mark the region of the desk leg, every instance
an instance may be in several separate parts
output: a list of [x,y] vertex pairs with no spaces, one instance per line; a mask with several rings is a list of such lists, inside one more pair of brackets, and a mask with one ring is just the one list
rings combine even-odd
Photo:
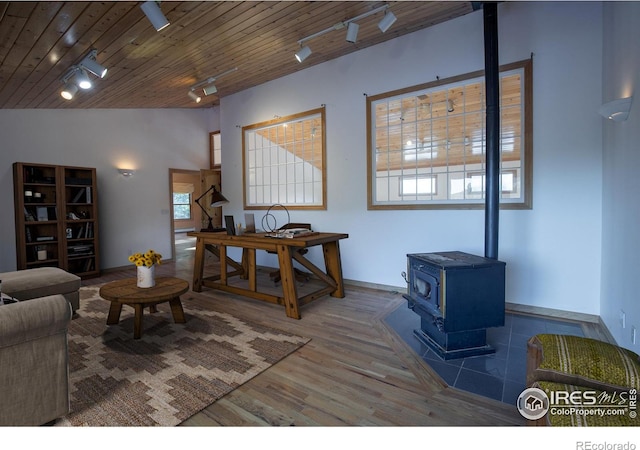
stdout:
[[247,263],[245,267],[245,274],[248,274],[249,285],[249,289],[253,291],[257,291],[256,270],[256,249],[243,249],[242,251],[247,253]]
[[171,310],[175,323],[186,323],[186,320],[184,314],[183,308],[181,302],[180,297],[177,297],[170,300],[169,302]]
[[325,264],[327,273],[336,283],[336,289],[330,293],[331,296],[341,298],[345,297],[345,296],[340,253],[338,241],[323,244],[323,251]]
[[135,310],[134,323],[134,339],[140,339],[142,333],[143,313],[144,307],[143,309],[143,304],[138,303],[133,305]]
[[202,238],[198,237],[196,241],[196,247],[194,263],[194,273],[193,277],[192,290],[195,292],[202,292],[202,284],[204,264],[205,250],[205,244]]
[[220,262],[220,283],[226,286],[227,282],[227,253],[226,246],[220,244],[218,247]]
[[291,248],[286,245],[278,245],[277,249],[281,279],[281,283],[282,287],[286,313],[288,317],[297,319],[301,318],[298,305],[298,299],[294,268],[292,259]]

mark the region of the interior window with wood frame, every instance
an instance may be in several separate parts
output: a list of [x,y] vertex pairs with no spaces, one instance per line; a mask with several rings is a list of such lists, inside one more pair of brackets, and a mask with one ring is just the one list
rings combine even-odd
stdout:
[[325,107],[242,127],[243,144],[244,209],[266,209],[275,204],[283,205],[290,209],[326,209],[325,134]]
[[[368,209],[484,209],[486,190],[486,104],[484,71],[479,71],[459,76],[374,96],[367,97],[368,195]],[[500,207],[507,209],[532,209],[532,65],[531,60],[526,60],[500,67]]]

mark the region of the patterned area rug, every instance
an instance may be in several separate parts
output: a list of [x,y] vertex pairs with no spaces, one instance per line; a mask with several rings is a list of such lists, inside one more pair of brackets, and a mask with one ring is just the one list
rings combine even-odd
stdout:
[[181,296],[186,319],[186,324],[174,324],[167,302],[158,306],[158,313],[144,312],[142,339],[133,340],[133,309],[124,305],[119,325],[106,326],[109,303],[98,296],[99,286],[81,287],[81,308],[69,328],[69,349],[71,414],[57,422],[57,426],[174,426],[190,417],[307,343],[310,340],[189,303],[189,293]]

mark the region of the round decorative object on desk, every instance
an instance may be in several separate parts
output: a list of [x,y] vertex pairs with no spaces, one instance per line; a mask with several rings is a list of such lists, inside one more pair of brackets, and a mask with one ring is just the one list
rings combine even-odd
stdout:
[[155,266],[148,267],[144,266],[137,266],[137,287],[142,288],[149,288],[155,286]]

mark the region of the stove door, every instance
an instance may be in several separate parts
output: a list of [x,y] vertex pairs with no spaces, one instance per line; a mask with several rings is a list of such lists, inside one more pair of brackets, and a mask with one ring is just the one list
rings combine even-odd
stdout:
[[435,314],[438,315],[442,315],[440,308],[440,284],[438,278],[422,270],[419,264],[418,266],[411,267],[410,284],[410,296],[418,303]]

